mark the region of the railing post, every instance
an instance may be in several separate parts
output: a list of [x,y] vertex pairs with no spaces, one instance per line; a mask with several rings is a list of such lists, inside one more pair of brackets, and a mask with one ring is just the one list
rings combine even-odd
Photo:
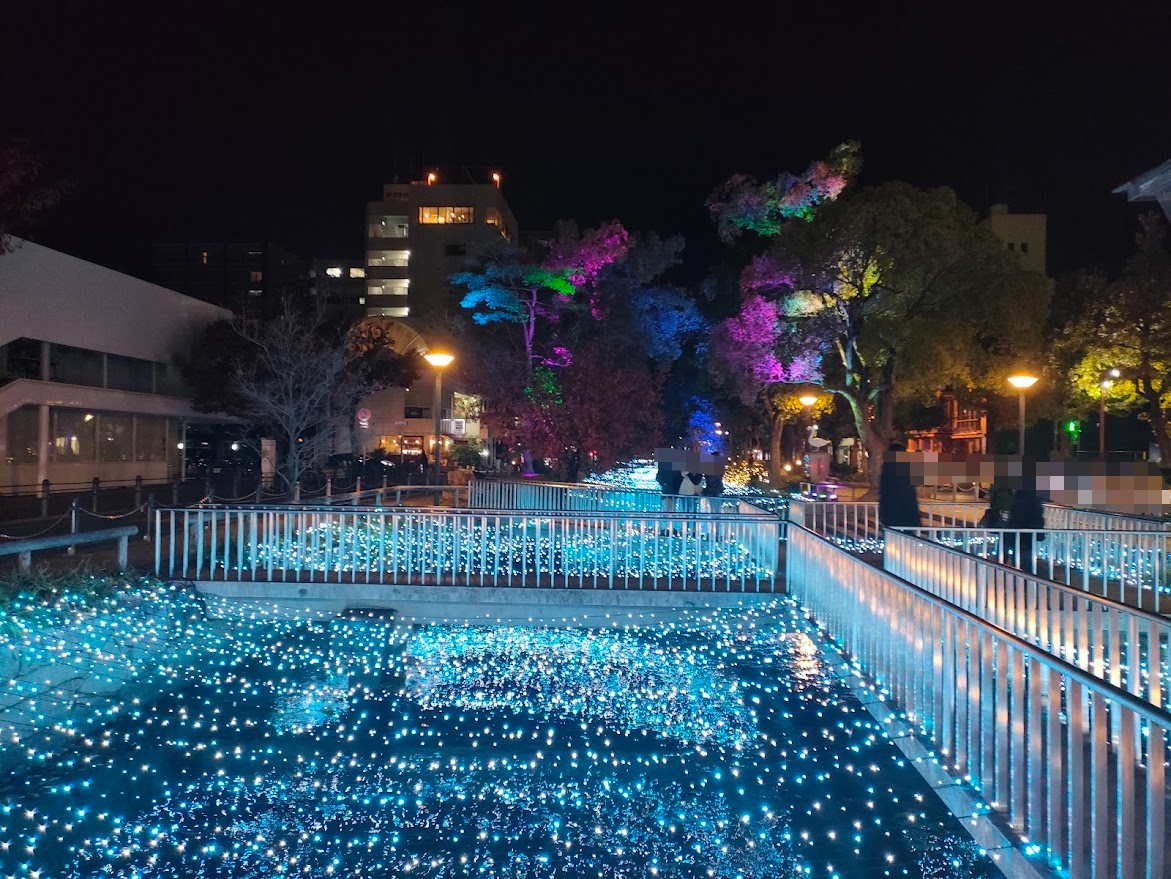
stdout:
[[259,478],[258,479],[256,490],[256,503],[259,504],[263,502],[263,479]]
[[124,535],[118,538],[118,562],[119,570],[123,571],[128,568],[128,536]]
[[26,551],[18,553],[18,558],[19,566],[22,571],[28,573],[31,569],[31,551]]
[[235,499],[241,497],[240,490],[240,474],[238,469],[234,471],[232,481],[232,495]]
[[[79,530],[80,500],[77,496],[71,500],[70,509],[70,534],[77,534]],[[71,545],[67,549],[67,555],[71,556],[75,555],[76,547]]]
[[360,475],[356,478],[354,498],[356,504],[360,498],[362,490],[362,480]]
[[385,492],[388,487],[388,476],[384,473],[382,477],[382,491]]
[[100,487],[100,478],[94,477],[92,481],[92,502],[91,511],[96,513],[98,510],[98,502]]
[[204,495],[210,499],[213,495],[213,490],[211,477],[209,472],[205,477]]
[[151,542],[151,527],[154,521],[154,516],[156,505],[155,492],[148,493],[146,508],[146,523],[144,529],[143,539],[147,542]]
[[179,478],[177,474],[172,476],[171,483],[171,500],[172,506],[178,506],[179,502]]
[[299,480],[294,484],[293,493],[293,499],[294,503],[299,503],[301,499],[301,484]]
[[327,500],[332,497],[332,477],[327,477],[325,484],[325,495],[324,495]]
[[136,510],[142,505],[142,487],[143,481],[141,475],[136,475],[135,480],[134,503],[133,505]]
[[48,511],[51,486],[50,480],[44,479],[41,485],[41,518],[47,518],[49,514]]

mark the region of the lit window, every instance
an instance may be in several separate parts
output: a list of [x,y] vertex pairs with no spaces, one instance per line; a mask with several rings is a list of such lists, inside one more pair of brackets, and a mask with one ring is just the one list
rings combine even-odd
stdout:
[[208,265],[208,251],[204,250],[201,254],[201,260],[203,265]]
[[474,219],[474,210],[471,206],[461,207],[453,207],[444,206],[440,207],[419,207],[419,224],[471,224]]
[[408,265],[409,251],[403,250],[398,250],[394,251],[369,251],[367,262],[369,267],[405,267]]
[[351,267],[349,270],[349,277],[352,279],[356,279],[365,278],[366,273],[364,269],[362,268]]
[[333,278],[341,278],[343,275],[343,269],[340,267],[328,267],[326,270],[326,275]]
[[263,281],[263,271],[250,271],[250,281],[256,283]]

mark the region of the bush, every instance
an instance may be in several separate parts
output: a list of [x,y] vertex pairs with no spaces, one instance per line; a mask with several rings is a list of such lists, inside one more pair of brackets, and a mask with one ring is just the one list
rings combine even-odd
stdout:
[[477,439],[471,439],[463,443],[455,444],[449,453],[449,460],[452,465],[460,467],[470,466],[478,468],[483,467],[484,459],[482,452],[484,448],[483,443]]

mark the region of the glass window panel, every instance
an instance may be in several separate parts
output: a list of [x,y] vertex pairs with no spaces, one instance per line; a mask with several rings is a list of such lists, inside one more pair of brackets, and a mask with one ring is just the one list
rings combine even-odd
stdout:
[[166,418],[153,416],[136,416],[135,441],[135,461],[166,461]]
[[115,355],[107,355],[107,388],[147,393],[152,393],[152,375],[154,364],[149,361]]
[[474,219],[474,209],[470,206],[420,206],[419,211],[419,224],[471,224]]
[[384,216],[372,219],[368,226],[368,238],[405,238],[408,234],[407,216]]
[[19,338],[0,346],[0,381],[28,378],[36,379],[40,378],[40,354],[41,342],[26,338]]
[[97,418],[98,426],[97,431],[99,460],[104,462],[133,461],[133,417],[128,415],[99,414]]
[[96,417],[94,413],[83,410],[67,409],[53,409],[51,423],[51,441],[53,459],[63,461],[93,461],[95,457],[95,443]]
[[103,355],[99,352],[68,346],[53,344],[50,351],[51,373],[52,380],[72,384],[99,387],[103,386]]
[[9,459],[15,463],[28,463],[37,461],[38,427],[38,406],[25,406],[8,413],[8,430],[7,453]]

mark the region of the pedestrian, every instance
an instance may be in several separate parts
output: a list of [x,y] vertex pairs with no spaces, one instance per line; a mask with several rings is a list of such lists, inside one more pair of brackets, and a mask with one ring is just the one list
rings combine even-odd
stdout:
[[675,512],[675,497],[679,495],[683,479],[683,473],[676,468],[674,461],[670,460],[670,449],[666,456],[669,460],[659,460],[656,480],[660,486],[663,497],[663,509],[667,512]]
[[922,523],[916,490],[912,481],[909,461],[896,461],[896,455],[901,452],[905,452],[905,446],[900,443],[891,443],[884,458],[880,472],[879,495],[879,522],[884,527],[920,527]]
[[[713,470],[705,476],[702,494],[709,498],[719,498],[723,495],[724,486],[723,481],[725,470],[725,463],[718,451],[713,453]],[[711,512],[718,513],[722,511],[722,504],[717,501],[710,501],[709,506]]]
[[1044,539],[1045,534],[1034,535],[1034,531],[1043,531],[1045,526],[1043,501],[1037,489],[1036,464],[1028,459],[1022,459],[1022,485],[1013,495],[1006,528],[1018,532],[1014,535],[1005,535],[1006,541],[1015,538],[1011,547],[1015,553],[1017,567],[1029,573],[1035,573],[1034,539]]

